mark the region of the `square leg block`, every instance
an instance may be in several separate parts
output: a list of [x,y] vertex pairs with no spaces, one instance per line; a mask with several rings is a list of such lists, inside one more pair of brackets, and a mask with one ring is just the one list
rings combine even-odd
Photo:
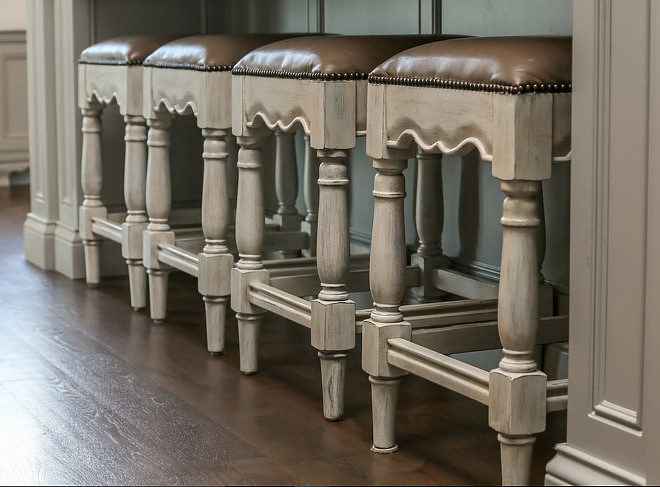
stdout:
[[81,206],[79,209],[79,235],[82,240],[89,240],[100,239],[101,237],[92,235],[92,218],[107,218],[107,210],[104,206],[94,207],[87,207]]
[[489,425],[495,430],[501,433],[512,436],[519,435],[529,435],[539,433],[545,430],[546,420],[546,400],[547,376],[542,372],[538,371],[531,373],[511,373],[496,369],[490,372],[489,383]]
[[251,314],[255,314],[264,313],[263,309],[252,304],[249,300],[249,284],[254,281],[265,283],[270,283],[269,271],[265,269],[255,270],[245,270],[234,268],[231,273],[231,304],[232,310],[238,313]]
[[198,257],[199,272],[198,275],[198,290],[202,295],[209,296],[228,296],[231,292],[231,276],[234,260],[232,254],[207,254],[201,253]]
[[143,234],[146,229],[147,225],[146,223],[130,223],[124,222],[122,225],[122,255],[125,259],[140,260],[143,256]]
[[387,361],[388,340],[394,338],[403,338],[407,340],[411,340],[412,330],[410,323],[406,322],[392,323],[377,323],[371,320],[367,320],[363,322],[362,337],[362,367],[365,372],[374,377],[399,377],[405,375],[406,372],[389,364]]
[[169,266],[158,261],[158,245],[163,244],[175,244],[175,236],[174,232],[154,232],[146,230],[143,234],[143,258],[144,266],[148,269],[167,269]]
[[422,256],[414,253],[411,257],[411,265],[415,266],[420,268],[422,281],[421,286],[410,289],[410,293],[414,296],[420,298],[429,297],[441,297],[447,294],[447,291],[436,288],[433,282],[433,270],[437,268],[448,268],[450,264],[450,259],[444,255],[440,255],[428,257]]
[[340,351],[353,349],[355,346],[355,303],[351,301],[332,302],[322,301],[317,299],[312,302],[311,315],[311,342],[312,346],[321,351]]

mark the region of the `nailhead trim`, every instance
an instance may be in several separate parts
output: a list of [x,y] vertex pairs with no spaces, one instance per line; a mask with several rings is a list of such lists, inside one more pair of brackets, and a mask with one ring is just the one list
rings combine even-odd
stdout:
[[161,68],[174,69],[195,70],[200,71],[223,72],[232,71],[233,65],[217,65],[208,66],[210,65],[188,64],[171,63],[155,62],[149,62],[144,64],[145,67]]
[[382,84],[423,87],[434,87],[450,89],[460,89],[464,90],[506,93],[512,94],[531,93],[563,93],[572,91],[572,85],[570,82],[566,83],[552,83],[530,84],[513,85],[482,83],[434,78],[391,77],[376,75],[370,75],[368,79],[370,84]]
[[107,65],[126,65],[130,66],[135,65],[142,65],[145,59],[136,59],[128,61],[120,60],[89,60],[79,59],[78,62],[80,64],[84,64]]
[[368,79],[368,73],[318,73],[282,71],[276,70],[255,69],[238,67],[232,70],[233,75],[264,77],[275,78],[298,79],[304,79],[330,81],[353,80],[364,80]]

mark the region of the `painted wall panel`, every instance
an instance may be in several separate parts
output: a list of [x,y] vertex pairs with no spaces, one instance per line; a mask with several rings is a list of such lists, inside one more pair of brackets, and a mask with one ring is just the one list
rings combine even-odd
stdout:
[[6,136],[14,138],[22,138],[25,148],[27,144],[27,134],[28,130],[27,111],[26,63],[24,45],[20,45],[21,51],[19,55],[7,59],[5,66],[6,70],[6,93],[11,94],[7,98],[7,110],[4,114],[7,131]]
[[0,0],[0,31],[25,31],[27,27],[27,0]]
[[[607,269],[606,282],[606,327],[602,331],[607,334],[606,348],[597,351],[606,355],[606,365],[595,400],[602,400],[630,411],[626,414],[633,425],[637,423],[635,416],[640,412],[642,373],[639,361],[643,354],[643,292],[646,255],[642,252],[631,252],[630,249],[643,249],[646,236],[646,193],[644,189],[647,177],[648,111],[648,7],[632,10],[620,2],[614,2],[612,20],[612,44],[617,46],[617,51],[612,51],[610,86],[610,133],[617,136],[609,143],[609,194],[611,202],[607,211],[609,215],[606,248]],[[623,165],[617,161],[627,161]],[[616,204],[625,200],[626,204]]]
[[442,31],[447,32],[485,36],[519,34],[524,35],[572,35],[572,0],[442,0]]
[[419,0],[330,0],[325,2],[325,31],[342,34],[407,34],[419,32]]

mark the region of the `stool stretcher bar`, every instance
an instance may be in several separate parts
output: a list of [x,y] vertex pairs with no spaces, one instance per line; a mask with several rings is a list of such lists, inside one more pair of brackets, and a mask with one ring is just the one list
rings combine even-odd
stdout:
[[[441,353],[434,351],[402,338],[388,339],[388,348],[387,357],[388,363],[429,381],[477,401],[485,405],[489,405],[489,381],[490,373],[474,366],[465,363]],[[546,396],[546,406],[547,412],[557,411],[566,409],[567,405],[568,379],[547,381]]]

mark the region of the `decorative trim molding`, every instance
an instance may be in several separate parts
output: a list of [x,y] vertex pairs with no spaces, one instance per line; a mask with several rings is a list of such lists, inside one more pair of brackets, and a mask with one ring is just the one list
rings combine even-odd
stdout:
[[27,38],[26,31],[0,31],[0,44],[9,43],[20,43],[25,44]]
[[[305,134],[310,134],[310,125],[306,119],[300,116],[297,116],[287,121],[279,119],[272,122],[266,113],[258,112],[245,124],[249,128],[258,128],[264,125],[272,131],[279,130],[283,132],[287,132],[292,131],[297,123],[301,126]],[[262,125],[257,121],[261,119]]]
[[325,0],[307,0],[307,28],[308,32],[318,32],[322,33],[325,32]]
[[371,234],[354,227],[349,227],[349,234],[351,241],[370,246],[371,244]]
[[564,443],[556,446],[557,454],[547,465],[545,480],[545,485],[646,485],[646,478],[617,467],[596,457],[587,454]]
[[29,147],[27,119],[27,94],[25,90],[27,83],[27,67],[25,37],[25,32],[7,36],[0,34],[0,186],[10,186],[10,173],[26,170],[29,166]]

